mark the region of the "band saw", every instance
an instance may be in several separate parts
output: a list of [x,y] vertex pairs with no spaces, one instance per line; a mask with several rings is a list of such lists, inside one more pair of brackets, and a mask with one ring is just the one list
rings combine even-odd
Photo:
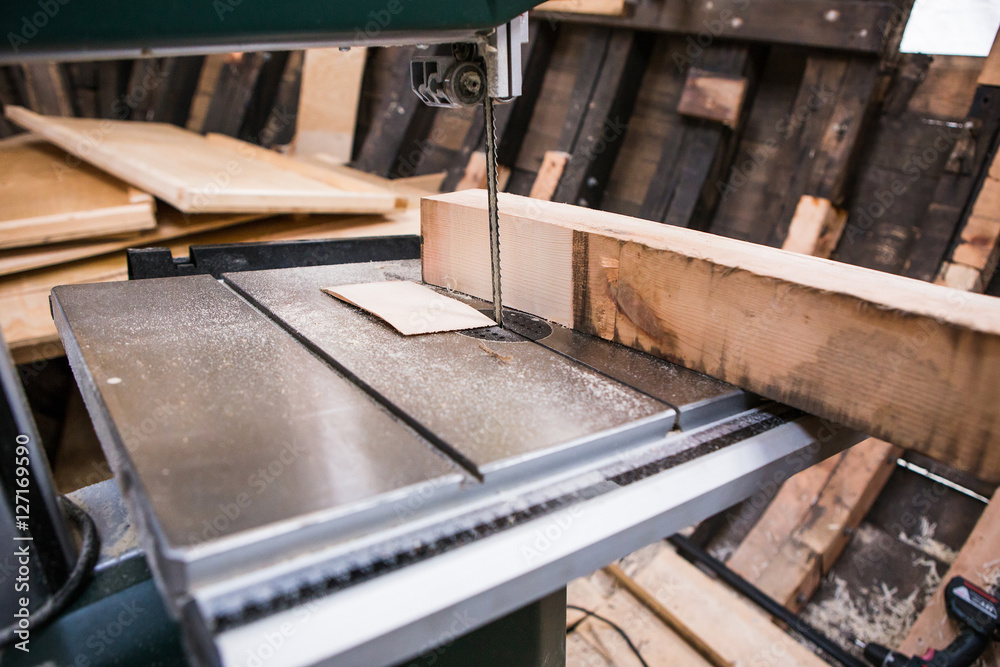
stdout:
[[467,2],[451,6],[412,0],[374,35],[357,31],[369,12],[335,15],[343,3],[282,5],[282,18],[271,31],[253,11],[234,12],[234,21],[212,23],[195,10],[184,29],[168,3],[144,1],[129,5],[143,19],[110,39],[94,8],[63,7],[79,19],[70,34],[55,30],[5,59],[200,52],[252,45],[450,43],[451,52],[414,60],[411,87],[429,105],[485,107],[493,274],[493,303],[450,293],[493,317],[496,327],[405,338],[371,315],[323,294],[323,287],[388,280],[420,281],[419,239],[366,239],[363,253],[347,249],[335,260],[318,263],[303,245],[301,265],[219,267],[169,277],[145,278],[135,253],[129,282],[57,287],[52,294],[53,318],[166,607],[179,620],[189,660],[207,665],[390,665],[414,658],[530,605],[544,605],[540,633],[556,640],[535,652],[534,664],[561,664],[566,583],[701,520],[857,442],[862,435],[666,362],[516,311],[501,309],[493,104],[519,94],[521,44],[527,39],[527,2]]

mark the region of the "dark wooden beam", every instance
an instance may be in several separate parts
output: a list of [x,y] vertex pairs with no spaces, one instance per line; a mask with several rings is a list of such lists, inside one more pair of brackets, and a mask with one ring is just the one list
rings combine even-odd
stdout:
[[[639,217],[679,226],[706,229],[716,208],[721,192],[717,185],[731,164],[748,105],[745,99],[732,129],[718,122],[686,117],[679,117],[675,141],[664,145],[656,168],[639,212]],[[725,76],[746,78],[751,97],[756,76],[748,47],[733,45],[710,46],[691,65],[702,71]],[[665,67],[676,67],[673,62]]]
[[27,96],[28,105],[32,110],[44,115],[57,116],[75,116],[70,90],[68,74],[64,65],[53,62],[39,62],[26,63],[21,65]]
[[879,99],[880,65],[876,58],[861,56],[824,55],[808,57],[791,120],[787,123],[786,138],[780,149],[792,167],[788,174],[787,187],[780,197],[773,198],[764,214],[779,221],[772,231],[769,244],[782,246],[801,198],[805,195],[823,198],[838,206],[842,203],[863,136]]
[[266,52],[248,53],[228,56],[226,62],[222,69],[201,130],[206,133],[211,132],[235,136],[239,133],[261,72],[267,60],[271,59],[271,54]]
[[419,144],[430,130],[436,109],[426,106],[410,89],[409,78],[410,62],[418,53],[417,47],[400,47],[392,49],[378,50],[372,57],[378,59],[374,66],[378,70],[374,79],[366,76],[365,86],[370,79],[377,88],[372,94],[376,97],[361,104],[369,104],[372,111],[371,121],[367,128],[354,165],[358,169],[382,176],[390,176],[399,170],[400,166],[410,161],[412,152],[421,150]]
[[874,53],[879,52],[890,27],[900,17],[893,3],[882,1],[844,0],[716,0],[710,3],[699,0],[639,0],[634,4],[629,4],[625,15],[620,17],[577,13],[534,12],[535,17],[556,22],[576,22],[639,30],[690,34],[688,57],[693,58],[703,49],[720,38],[838,49]]
[[260,143],[262,132],[271,115],[279,90],[283,84],[286,71],[286,66],[293,52],[276,52],[265,62],[260,71],[254,92],[247,107],[243,122],[238,134],[238,138],[254,143]]
[[98,63],[96,98],[97,112],[97,117],[122,120],[128,119],[129,110],[124,101],[126,94],[129,75],[132,66],[131,61],[118,60],[116,61],[106,61]]
[[958,138],[947,165],[938,182],[930,205],[913,240],[903,275],[924,280],[933,280],[945,258],[955,245],[957,232],[968,215],[976,193],[982,185],[987,170],[997,149],[1000,132],[1000,86],[980,85],[977,89],[972,105],[962,127],[958,128],[941,125],[938,129],[944,137]]
[[[620,29],[609,35],[606,47],[590,91],[574,90],[574,104],[568,113],[559,149],[571,154],[553,196],[554,201],[577,204],[590,207],[598,207],[629,122],[652,45],[651,36]],[[581,77],[577,82],[587,86],[586,77]]]
[[280,82],[268,115],[257,137],[257,143],[265,147],[269,147],[291,144],[295,134],[304,61],[304,51],[293,51],[288,56]]

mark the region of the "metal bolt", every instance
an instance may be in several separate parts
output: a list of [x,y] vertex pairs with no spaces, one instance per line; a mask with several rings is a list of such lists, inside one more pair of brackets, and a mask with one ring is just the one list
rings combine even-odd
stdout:
[[459,84],[463,90],[471,96],[477,96],[482,86],[482,79],[478,71],[473,70],[469,70],[462,73],[459,82]]

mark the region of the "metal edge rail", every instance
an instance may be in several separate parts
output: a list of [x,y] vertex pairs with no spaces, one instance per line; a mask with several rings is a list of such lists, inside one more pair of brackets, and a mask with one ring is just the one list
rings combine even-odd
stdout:
[[[752,495],[764,482],[780,482],[796,472],[861,440],[862,436],[852,430],[832,428],[817,417],[806,416],[603,495],[578,503],[495,535],[319,599],[222,632],[198,652],[206,659],[223,665],[245,665],[266,653],[272,665],[313,665],[335,657],[338,665],[391,665],[454,638],[456,622],[462,635],[561,587],[570,581]],[[267,639],[282,638],[280,648]]]

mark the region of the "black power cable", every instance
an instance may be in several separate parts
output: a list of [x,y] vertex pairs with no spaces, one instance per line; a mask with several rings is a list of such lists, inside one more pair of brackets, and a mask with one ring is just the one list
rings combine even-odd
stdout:
[[612,628],[624,639],[643,667],[649,667],[636,646],[626,632],[618,625],[612,621],[594,612],[579,606],[569,604],[566,608],[580,611],[586,615],[568,627],[566,633],[568,635],[577,629],[578,626],[589,617],[592,617],[607,624]]
[[[90,515],[64,496],[59,496],[59,502],[61,508],[83,536],[77,560],[69,576],[63,586],[39,608],[28,617],[33,629],[39,629],[53,620],[75,600],[87,582],[99,555],[100,541],[96,526]],[[17,623],[0,631],[0,648],[16,639]]]
[[678,534],[666,539],[677,549],[680,555],[691,561],[700,563],[709,569],[728,585],[742,594],[772,616],[782,621],[794,631],[815,645],[845,667],[866,667],[865,664],[808,623],[736,573],[723,563],[695,545],[685,537]]

